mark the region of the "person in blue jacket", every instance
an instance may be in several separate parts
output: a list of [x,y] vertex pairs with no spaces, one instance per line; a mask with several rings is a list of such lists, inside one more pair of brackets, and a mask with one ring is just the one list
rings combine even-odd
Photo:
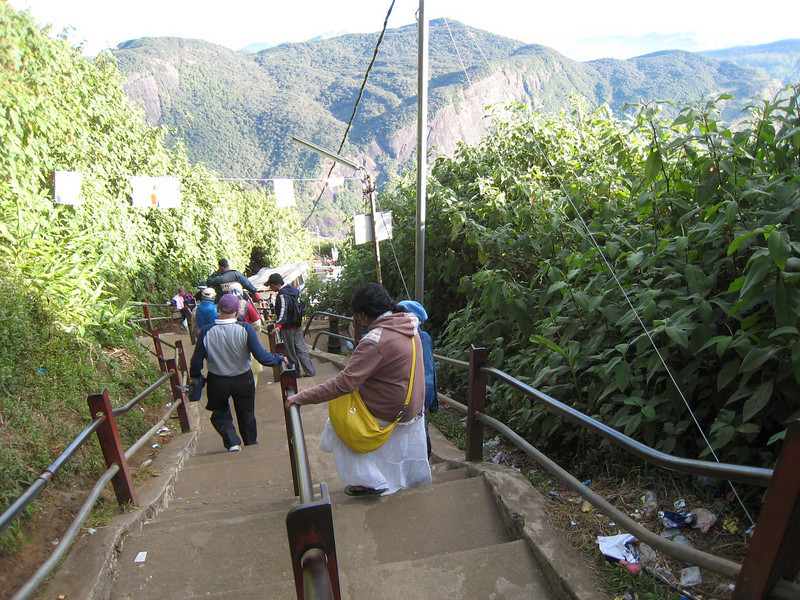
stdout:
[[426,433],[428,457],[430,458],[431,452],[431,443],[430,438],[427,432],[428,413],[434,413],[438,411],[438,398],[437,389],[436,370],[433,352],[433,341],[431,335],[422,330],[422,324],[428,317],[427,313],[423,306],[418,302],[410,300],[405,300],[397,304],[405,308],[419,319],[419,334],[421,339],[423,351],[423,360],[425,375],[425,385],[426,389],[425,400]]
[[216,297],[216,293],[213,287],[205,287],[200,294],[201,301],[195,310],[193,320],[196,324],[198,333],[204,327],[213,323],[219,316],[217,307],[214,301]]
[[[201,385],[203,363],[207,361],[207,409],[212,411],[211,423],[222,438],[224,446],[229,452],[241,451],[241,444],[248,445],[257,444],[257,427],[255,415],[255,383],[251,367],[251,355],[262,365],[273,366],[287,360],[283,355],[269,353],[260,343],[256,331],[249,323],[237,321],[239,298],[232,294],[224,294],[218,302],[219,318],[212,324],[201,329],[190,364],[190,397]],[[234,426],[229,401],[232,397],[239,433]]]

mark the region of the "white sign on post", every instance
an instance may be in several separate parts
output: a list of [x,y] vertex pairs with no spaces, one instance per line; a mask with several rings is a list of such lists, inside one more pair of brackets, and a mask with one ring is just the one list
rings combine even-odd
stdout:
[[293,181],[292,179],[273,179],[277,207],[285,208],[292,207],[296,205],[294,194]]
[[391,211],[379,212],[375,214],[375,226],[373,229],[373,223],[372,216],[368,214],[360,214],[354,216],[354,224],[355,244],[358,245],[377,240],[377,242],[393,238],[392,210]]

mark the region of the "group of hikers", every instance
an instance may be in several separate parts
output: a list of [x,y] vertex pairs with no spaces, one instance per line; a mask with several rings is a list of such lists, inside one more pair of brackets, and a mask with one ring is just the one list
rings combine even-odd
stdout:
[[[346,494],[357,497],[391,494],[400,489],[431,484],[429,458],[431,450],[427,427],[427,412],[437,410],[435,370],[431,337],[419,327],[428,316],[420,303],[411,300],[395,303],[386,289],[374,282],[360,285],[350,298],[353,317],[367,329],[342,371],[325,382],[299,391],[286,400],[286,406],[329,403],[329,417],[319,447],[332,454]],[[266,284],[276,294],[273,321],[284,342],[286,356],[270,353],[262,346],[252,320],[247,317],[250,300],[244,291],[256,295],[255,287],[241,273],[230,269],[226,260],[220,260],[220,269],[208,278],[195,311],[199,332],[190,366],[190,400],[199,400],[205,385],[210,420],[228,452],[239,452],[242,447],[257,444],[254,367],[294,364],[298,377],[313,377],[315,373],[302,332],[303,307],[296,287],[285,283],[279,273],[271,274]],[[230,407],[230,399],[236,414],[237,432]]]

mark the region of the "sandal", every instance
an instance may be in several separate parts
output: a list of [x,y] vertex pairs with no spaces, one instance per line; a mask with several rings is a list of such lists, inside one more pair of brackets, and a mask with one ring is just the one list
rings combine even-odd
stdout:
[[386,488],[382,489],[376,489],[368,488],[361,486],[355,486],[347,485],[344,489],[345,494],[349,496],[355,497],[374,496],[378,496],[388,490]]

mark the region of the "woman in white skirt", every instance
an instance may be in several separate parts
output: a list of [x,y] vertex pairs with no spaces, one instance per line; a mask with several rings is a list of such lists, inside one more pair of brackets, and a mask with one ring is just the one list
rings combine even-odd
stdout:
[[[386,289],[376,283],[368,283],[359,287],[352,296],[351,305],[354,315],[368,330],[358,344],[345,369],[327,382],[302,391],[286,400],[287,405],[319,404],[358,390],[367,408],[382,426],[390,425],[402,410],[402,416],[385,443],[372,452],[360,453],[350,448],[339,438],[328,419],[320,444],[321,450],[333,453],[338,473],[345,485],[345,492],[352,496],[368,496],[393,493],[400,489],[431,484],[431,473],[428,461],[424,419],[422,415],[425,393],[423,355],[416,316],[395,304]],[[409,382],[412,383],[410,398],[408,392]],[[403,406],[408,396],[408,406]]]

